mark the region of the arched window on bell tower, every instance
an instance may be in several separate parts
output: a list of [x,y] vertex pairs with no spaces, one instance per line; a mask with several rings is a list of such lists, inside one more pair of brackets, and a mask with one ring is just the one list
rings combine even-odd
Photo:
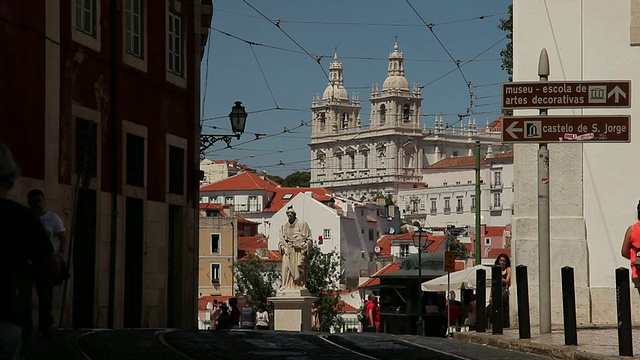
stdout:
[[342,129],[347,129],[349,125],[348,122],[348,115],[345,111],[342,115]]
[[411,112],[410,105],[408,104],[404,104],[403,109],[403,115],[402,115],[404,123],[405,122],[409,122],[410,120]]
[[384,104],[382,104],[381,103],[379,112],[380,120],[380,125],[384,125],[386,121],[386,108]]

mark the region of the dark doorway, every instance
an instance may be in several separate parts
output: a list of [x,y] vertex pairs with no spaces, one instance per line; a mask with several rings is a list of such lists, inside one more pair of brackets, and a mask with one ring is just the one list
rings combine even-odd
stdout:
[[169,205],[168,253],[168,261],[167,308],[167,327],[181,327],[181,310],[184,304],[184,295],[182,290],[184,286],[184,281],[181,276],[183,266],[184,224],[183,208],[179,206]]
[[124,328],[141,328],[142,322],[143,266],[144,258],[143,254],[144,240],[144,200],[126,197],[125,222],[125,262],[124,285]]
[[83,190],[81,189],[78,194],[76,213],[76,221],[74,225],[73,252],[72,256],[73,260],[72,276],[73,282],[73,297],[72,324],[74,328],[91,328],[95,327],[94,320],[94,308],[95,274],[96,267],[95,263],[96,241],[96,190]]

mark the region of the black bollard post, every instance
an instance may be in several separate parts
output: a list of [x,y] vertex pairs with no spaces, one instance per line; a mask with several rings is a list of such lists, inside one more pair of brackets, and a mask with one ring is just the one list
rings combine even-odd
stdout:
[[631,310],[630,299],[629,269],[621,267],[616,270],[616,295],[617,307],[618,329],[619,356],[633,356],[632,335]]
[[483,269],[478,269],[476,272],[476,332],[486,332],[486,271]]
[[519,326],[519,339],[527,339],[531,338],[530,322],[529,303],[528,282],[527,267],[524,265],[517,265],[516,269],[517,297]]
[[576,311],[575,296],[574,271],[572,267],[566,266],[561,269],[562,287],[563,311],[565,345],[578,345],[577,338]]
[[503,334],[503,315],[502,292],[502,271],[501,267],[496,265],[492,267],[492,282],[491,295],[492,297],[491,302],[492,312],[491,316],[492,326],[492,334]]

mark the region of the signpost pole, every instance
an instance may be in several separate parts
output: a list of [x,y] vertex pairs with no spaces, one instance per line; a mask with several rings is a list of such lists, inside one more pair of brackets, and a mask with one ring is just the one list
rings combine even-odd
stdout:
[[481,150],[480,145],[480,141],[476,141],[475,146],[475,213],[475,230],[476,234],[475,239],[475,265],[481,265],[481,236],[480,232],[481,228],[481,200],[480,177],[480,159],[481,157],[480,152]]
[[[540,334],[551,333],[551,295],[550,272],[550,231],[549,224],[550,220],[549,207],[549,153],[547,143],[540,143],[538,153],[538,212],[539,282],[539,304],[540,326]],[[538,68],[539,81],[544,82],[548,81],[550,71],[548,53],[544,47],[540,54]],[[546,109],[539,109],[539,115],[544,116],[548,114]]]

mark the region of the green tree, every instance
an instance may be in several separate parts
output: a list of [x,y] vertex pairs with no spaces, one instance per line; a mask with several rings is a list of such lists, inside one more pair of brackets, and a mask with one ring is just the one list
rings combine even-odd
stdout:
[[459,241],[455,235],[448,233],[446,239],[446,243],[448,251],[452,251],[456,253],[456,259],[462,260],[466,260],[468,257],[468,252],[464,244]]
[[341,299],[338,286],[340,266],[344,259],[334,250],[327,254],[323,254],[318,246],[314,245],[310,251],[309,257],[310,261],[309,266],[309,272],[307,282],[307,287],[312,295],[319,298],[316,303],[320,318],[321,331],[325,332],[329,332],[331,328],[338,329],[343,325],[342,313],[344,304]]
[[239,292],[251,297],[252,305],[257,308],[263,306],[271,313],[273,309],[269,308],[267,302],[267,298],[275,296],[276,292],[275,285],[280,283],[281,275],[274,265],[267,264],[254,254],[248,254],[246,261],[238,261],[233,263],[232,268],[236,281],[236,285]]
[[272,180],[280,184],[283,184],[284,180],[282,177],[275,175],[268,175],[267,177]]
[[310,187],[310,182],[311,176],[310,172],[294,172],[286,177],[283,181],[282,185],[289,187]]
[[506,71],[509,75],[509,81],[512,81],[513,69],[513,27],[512,23],[513,19],[513,9],[511,4],[508,9],[508,18],[501,18],[498,28],[503,31],[507,32],[506,36],[509,40],[504,49],[500,53],[502,60],[502,69]]

